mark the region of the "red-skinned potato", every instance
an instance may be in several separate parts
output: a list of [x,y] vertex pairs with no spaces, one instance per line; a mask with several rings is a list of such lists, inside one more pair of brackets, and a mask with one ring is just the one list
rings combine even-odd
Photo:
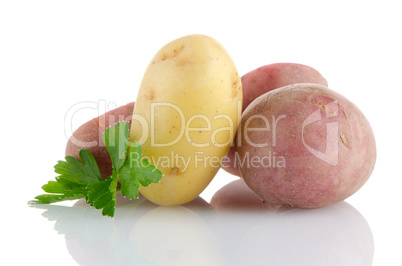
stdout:
[[341,95],[324,86],[313,84],[296,84],[287,86],[265,93],[252,102],[242,114],[240,125],[235,142],[235,149],[241,174],[247,185],[262,199],[272,204],[283,204],[300,208],[317,208],[329,205],[344,200],[359,190],[368,179],[373,171],[376,159],[376,147],[374,135],[369,122],[357,106]]
[[[299,83],[313,83],[328,86],[326,79],[316,70],[313,68],[302,64],[292,63],[277,63],[273,64],[265,65],[249,72],[242,77],[243,99],[243,112],[252,101],[261,95],[272,90],[288,85]],[[240,171],[235,165],[234,146],[232,146],[221,166],[226,171],[236,176],[240,176]]]
[[69,139],[66,146],[65,155],[72,156],[79,159],[79,151],[82,149],[88,149],[94,156],[97,162],[101,174],[103,178],[106,178],[112,174],[112,166],[109,154],[102,140],[102,135],[105,131],[105,129],[119,122],[126,121],[131,122],[134,105],[134,101],[123,106],[121,106],[102,115],[87,122],[79,127],[72,135]]
[[313,83],[328,86],[326,79],[315,69],[306,65],[295,63],[276,63],[262,66],[242,76],[243,96],[243,110],[245,110],[250,103],[261,95],[274,89],[293,84],[302,83]]

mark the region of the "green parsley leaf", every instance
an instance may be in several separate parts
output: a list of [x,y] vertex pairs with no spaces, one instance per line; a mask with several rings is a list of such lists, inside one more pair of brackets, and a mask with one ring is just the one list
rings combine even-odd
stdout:
[[163,176],[160,170],[157,169],[154,165],[150,164],[146,158],[142,158],[142,147],[138,142],[133,142],[130,147],[129,152],[128,159],[128,163],[130,167],[131,174],[138,180],[141,185],[145,187],[150,185],[152,183],[158,183]]
[[128,158],[130,161],[130,163],[137,163],[137,164],[141,161],[142,157],[142,145],[137,142],[132,142],[129,148]]
[[43,194],[35,197],[36,200],[32,200],[27,203],[32,205],[39,204],[48,204],[62,201],[69,200],[74,200],[78,199],[83,198],[83,195],[78,195],[70,197],[66,196],[62,194]]
[[124,163],[126,159],[126,154],[128,145],[129,127],[129,122],[121,122],[114,125],[114,130],[110,127],[106,129],[102,137],[105,145],[108,151],[111,158],[113,169],[116,170],[120,169]]
[[87,203],[93,206],[97,209],[103,209],[102,212],[103,215],[112,217],[114,216],[116,201],[116,193],[117,179],[112,179],[114,178],[110,177],[106,179],[107,180],[92,183],[88,185]]
[[148,159],[143,158],[139,163],[135,165],[134,163],[132,167],[131,166],[131,171],[132,173],[142,186],[146,187],[150,185],[152,183],[158,183],[162,176],[162,173],[156,167],[149,163]]
[[54,168],[57,174],[56,181],[50,181],[41,188],[49,194],[38,195],[33,201],[27,202],[30,204],[47,204],[55,202],[85,198],[88,203],[98,209],[102,209],[102,214],[113,217],[114,215],[116,203],[116,194],[118,182],[122,183],[120,188],[122,195],[131,198],[138,198],[140,184],[143,186],[148,186],[152,183],[157,183],[162,177],[162,173],[146,159],[142,157],[142,146],[136,142],[129,144],[128,138],[129,134],[129,122],[122,122],[115,124],[114,128],[110,127],[106,129],[103,136],[103,140],[111,158],[113,170],[112,175],[105,180],[101,176],[98,166],[94,157],[88,150],[81,150],[79,153],[80,160],[70,156],[66,156],[64,161],[58,161]]
[[90,183],[103,180],[98,167],[95,158],[88,150],[84,149],[79,152],[80,161],[76,157],[68,156],[65,157],[66,161],[59,161],[54,167],[56,173],[61,175],[65,179],[75,183],[82,184],[86,185]]
[[86,186],[91,183],[103,180],[101,176],[95,159],[91,153],[87,150],[80,150],[79,155],[81,161],[71,156],[66,156],[66,161],[59,161],[54,167],[56,173],[61,174],[56,179],[56,181],[50,181],[42,187],[45,192],[52,194],[45,194],[35,197],[36,200],[30,201],[29,204],[47,204],[60,201],[84,198],[87,194]]
[[120,189],[122,196],[127,197],[130,199],[137,198],[139,197],[139,184],[138,180],[134,177],[132,176],[129,165],[125,164],[122,168],[119,173],[119,177],[121,184],[121,189]]
[[132,142],[129,148],[128,158],[123,166],[121,171],[119,175],[121,182],[121,191],[122,195],[131,198],[138,198],[139,183],[140,184],[145,187],[150,185],[152,183],[158,183],[162,177],[162,173],[146,159],[142,158],[142,146],[136,142]]
[[42,187],[43,190],[48,193],[57,193],[64,194],[68,197],[72,196],[76,194],[81,194],[85,195],[86,193],[86,186],[84,185],[74,183],[64,179],[65,178],[59,177],[55,179],[58,181],[50,181]]

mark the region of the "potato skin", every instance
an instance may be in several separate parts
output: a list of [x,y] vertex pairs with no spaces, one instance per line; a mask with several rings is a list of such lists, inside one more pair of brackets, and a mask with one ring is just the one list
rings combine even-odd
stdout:
[[[295,63],[275,63],[262,66],[249,72],[242,77],[243,99],[243,112],[251,102],[261,95],[274,89],[293,84],[302,83],[313,83],[328,86],[326,79],[315,69],[306,65]],[[224,162],[222,165],[222,169],[232,174],[240,177],[240,171],[235,165],[234,146],[232,146],[226,157]]]
[[300,83],[310,83],[319,84],[324,86],[328,86],[326,79],[315,69],[306,65],[295,63],[275,63],[262,66],[245,74],[241,77],[243,88],[243,110],[245,110],[250,103],[261,95],[274,89],[289,85]]
[[94,156],[97,162],[101,174],[103,178],[109,177],[112,173],[112,166],[109,154],[102,140],[102,135],[107,128],[118,122],[127,121],[131,124],[132,113],[134,108],[134,101],[123,106],[121,106],[104,114],[89,121],[82,125],[72,134],[67,143],[65,153],[66,156],[72,156],[79,159],[79,151],[82,149],[88,149]]
[[147,158],[164,174],[159,183],[153,183],[147,187],[140,187],[140,193],[149,200],[159,205],[170,206],[185,204],[198,196],[210,182],[219,169],[221,160],[229,150],[239,123],[241,112],[242,96],[241,81],[234,63],[227,51],[214,39],[204,35],[195,34],[182,37],[168,43],[159,50],[149,64],[145,72],[138,92],[130,134],[130,140],[140,142],[143,146],[143,157]]
[[[247,185],[264,200],[272,204],[286,204],[290,206],[301,208],[316,208],[326,206],[344,200],[359,190],[368,179],[373,171],[376,159],[376,147],[374,135],[369,122],[360,110],[351,102],[341,95],[323,86],[315,84],[296,84],[283,87],[264,94],[251,103],[242,114],[241,123],[235,142],[235,149],[239,156],[238,162],[241,174]],[[269,121],[269,129],[266,122]]]

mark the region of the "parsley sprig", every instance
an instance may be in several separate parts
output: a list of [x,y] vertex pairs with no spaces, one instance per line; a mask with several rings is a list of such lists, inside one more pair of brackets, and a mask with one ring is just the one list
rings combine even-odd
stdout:
[[[94,157],[88,150],[84,149],[79,152],[79,159],[71,156],[66,156],[64,161],[59,161],[54,167],[55,171],[58,175],[55,181],[50,181],[41,187],[47,194],[38,195],[34,200],[27,202],[30,204],[48,204],[61,201],[85,198],[86,202],[98,209],[102,209],[102,215],[114,217],[116,202],[116,193],[119,188],[122,195],[131,199],[138,198],[140,184],[143,186],[148,186],[152,183],[158,183],[163,174],[145,158],[142,157],[142,146],[136,142],[129,143],[128,139],[129,133],[129,122],[120,122],[111,127],[107,128],[102,137],[111,159],[113,168],[112,175],[104,180],[101,175],[98,166]],[[118,183],[122,184],[118,189]]]

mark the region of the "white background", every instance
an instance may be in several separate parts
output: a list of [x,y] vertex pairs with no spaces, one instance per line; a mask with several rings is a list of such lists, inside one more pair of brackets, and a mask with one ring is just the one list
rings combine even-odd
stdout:
[[[0,11],[1,164],[2,168],[1,219],[2,264],[65,265],[76,265],[76,258],[66,246],[66,236],[56,231],[53,226],[61,220],[49,221],[40,214],[44,211],[29,207],[26,202],[42,192],[40,186],[54,178],[53,165],[64,156],[64,149],[70,131],[65,132],[64,119],[69,109],[77,103],[105,101],[113,107],[134,101],[145,68],[158,49],[171,40],[188,34],[199,33],[211,36],[224,45],[233,58],[241,75],[262,65],[279,62],[301,63],[314,67],[327,79],[329,87],[341,93],[357,105],[370,121],[376,136],[378,155],[375,171],[364,187],[346,201],[364,217],[373,236],[373,265],[402,265],[401,249],[402,221],[400,208],[402,180],[401,167],[401,110],[400,106],[402,62],[401,18],[399,1],[197,1],[66,1],[1,1]],[[236,178],[221,171],[201,196],[208,201],[219,188]],[[73,118],[73,129],[97,115],[97,110],[87,108],[87,112],[80,112]],[[270,257],[247,256],[246,248],[243,259],[251,265],[269,265]],[[293,241],[294,230],[283,230],[283,234],[273,234],[274,242],[282,240]],[[311,251],[300,255],[309,266],[315,255]],[[158,216],[169,225],[170,216]],[[180,235],[180,228],[171,226],[175,235]],[[148,238],[153,240],[153,230],[148,228]],[[290,256],[298,251],[290,248],[286,253]],[[354,250],[346,241],[342,248]],[[100,257],[106,248],[100,246],[98,252]],[[271,265],[282,265],[280,259]],[[232,235],[236,237],[237,229],[233,228]],[[317,249],[317,256],[325,251]],[[299,219],[293,219],[292,224],[297,224]],[[222,245],[231,245],[224,239]],[[88,256],[83,252],[80,257]]]

